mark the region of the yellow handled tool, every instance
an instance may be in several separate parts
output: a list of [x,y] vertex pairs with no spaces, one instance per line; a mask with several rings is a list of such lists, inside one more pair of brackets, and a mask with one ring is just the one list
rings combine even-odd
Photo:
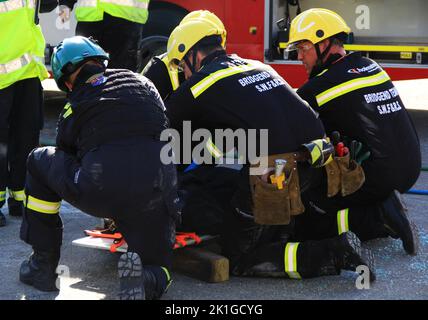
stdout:
[[283,173],[279,176],[277,176],[273,174],[270,177],[271,182],[272,184],[276,184],[278,189],[280,190],[283,189],[285,178],[285,174]]

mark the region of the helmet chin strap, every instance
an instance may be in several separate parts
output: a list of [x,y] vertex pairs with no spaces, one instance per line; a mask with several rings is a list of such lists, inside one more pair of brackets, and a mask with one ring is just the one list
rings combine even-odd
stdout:
[[192,62],[191,64],[188,56],[187,53],[184,57],[185,62],[192,73],[193,75],[196,71],[195,68],[197,56],[197,52],[194,48],[191,52],[192,56]]
[[328,45],[324,51],[322,52],[320,51],[319,42],[314,45],[317,55],[317,59],[314,66],[311,71],[309,77],[310,78],[314,77],[315,76],[319,73],[321,72],[324,67],[324,61],[323,61],[327,56],[330,49],[332,47],[333,41],[332,42],[330,38],[330,41]]
[[330,38],[329,40],[329,44],[328,45],[322,53],[320,50],[319,43],[316,43],[315,46],[316,51],[317,55],[316,68],[320,68],[323,66],[324,62],[323,60],[324,60],[330,50],[331,46],[332,47],[333,42]]

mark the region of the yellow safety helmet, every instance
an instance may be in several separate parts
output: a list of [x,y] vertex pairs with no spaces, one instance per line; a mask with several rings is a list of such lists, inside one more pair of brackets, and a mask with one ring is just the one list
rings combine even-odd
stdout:
[[216,35],[220,35],[222,40],[221,44],[223,48],[225,47],[226,31],[223,24],[214,14],[208,11],[201,10],[198,12],[192,12],[188,14],[172,32],[169,38],[167,46],[167,54],[169,62],[177,65],[179,61],[181,61],[189,50],[197,43],[204,38],[209,36]]
[[292,20],[290,28],[289,43],[287,47],[287,51],[296,50],[296,45],[300,42],[305,40],[310,41],[314,44],[335,35],[342,33],[349,34],[351,30],[342,17],[333,11],[321,8],[312,8],[301,13]]
[[225,48],[226,38],[227,33],[223,23],[215,14],[207,10],[195,10],[186,15],[181,21],[180,24],[182,24],[192,20],[203,19],[209,20],[210,21],[216,25],[220,29],[225,31],[222,35],[221,33],[222,41],[221,45]]

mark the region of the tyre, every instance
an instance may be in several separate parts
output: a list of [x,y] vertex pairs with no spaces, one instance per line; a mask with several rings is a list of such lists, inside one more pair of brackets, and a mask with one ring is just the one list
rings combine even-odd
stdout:
[[155,56],[166,52],[168,38],[173,29],[179,24],[182,19],[188,12],[187,10],[176,5],[161,1],[151,1],[149,7],[149,17],[147,22],[144,26],[140,48],[140,57],[139,72],[141,72],[149,61]]

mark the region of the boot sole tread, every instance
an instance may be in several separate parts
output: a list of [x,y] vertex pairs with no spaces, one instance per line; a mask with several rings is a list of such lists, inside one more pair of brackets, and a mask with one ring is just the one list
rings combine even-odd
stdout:
[[120,287],[119,300],[139,300],[144,299],[144,292],[142,286],[142,263],[138,253],[129,252],[124,254],[119,258],[118,265],[118,273],[120,281]]
[[354,269],[351,271],[356,271],[356,267],[359,265],[363,265],[367,266],[370,272],[370,281],[374,281],[376,279],[375,270],[375,265],[374,256],[372,252],[368,249],[363,248],[360,239],[352,232],[346,232],[345,235],[347,243],[352,252],[352,256],[359,262],[354,265],[349,269]]

